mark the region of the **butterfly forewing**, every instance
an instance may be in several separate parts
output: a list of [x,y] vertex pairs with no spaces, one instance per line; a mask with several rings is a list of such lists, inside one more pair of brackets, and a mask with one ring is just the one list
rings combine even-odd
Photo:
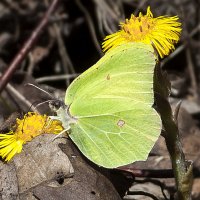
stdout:
[[140,160],[145,160],[153,146],[159,135],[161,126],[160,119],[157,113],[152,107],[154,101],[153,94],[153,72],[156,62],[152,46],[138,43],[131,43],[117,47],[106,54],[102,59],[76,79],[72,83],[67,90],[66,95],[65,103],[70,106],[69,111],[71,116],[76,117],[76,122],[71,125],[70,137],[75,143],[86,157],[102,167],[112,168],[128,164]]

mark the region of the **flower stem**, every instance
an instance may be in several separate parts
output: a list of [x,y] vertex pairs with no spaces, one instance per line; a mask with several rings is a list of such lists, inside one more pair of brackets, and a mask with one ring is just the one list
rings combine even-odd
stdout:
[[190,163],[186,160],[183,152],[179,134],[179,132],[175,117],[176,118],[178,111],[173,116],[171,107],[169,103],[168,99],[170,92],[170,84],[168,80],[166,75],[161,71],[160,66],[156,66],[154,73],[154,91],[156,106],[156,108],[160,115],[163,125],[164,129],[163,136],[164,136],[167,148],[170,155],[173,170],[175,178],[177,189],[177,200],[190,200],[191,192],[191,188],[193,180],[192,171],[192,163]]
[[[183,152],[181,143],[179,135],[178,128],[177,131],[173,131],[167,130],[164,135],[167,148],[170,155],[171,160],[177,188],[177,195],[179,200],[188,200],[190,199],[190,195],[191,183],[187,183],[185,185],[185,176],[187,176],[187,162],[185,159],[184,153]],[[190,174],[191,178],[191,182],[192,182],[192,174]]]

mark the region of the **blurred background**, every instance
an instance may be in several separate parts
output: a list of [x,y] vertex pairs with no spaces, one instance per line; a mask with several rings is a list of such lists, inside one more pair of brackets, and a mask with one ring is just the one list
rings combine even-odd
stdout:
[[[26,83],[32,83],[47,91],[56,98],[63,98],[66,89],[72,80],[99,60],[103,55],[101,44],[105,36],[119,30],[119,22],[124,22],[125,18],[130,18],[131,14],[137,15],[141,12],[145,14],[149,4],[154,17],[164,15],[173,16],[178,15],[183,29],[180,41],[176,46],[176,50],[167,57],[161,60],[162,69],[167,71],[172,84],[172,88],[170,100],[172,107],[176,107],[178,102],[182,101],[179,119],[180,132],[182,132],[185,151],[188,157],[195,161],[195,182],[193,190],[193,199],[200,199],[200,187],[199,170],[200,163],[198,159],[200,150],[200,133],[199,129],[200,121],[200,92],[199,88],[200,78],[200,0],[176,0],[172,1],[162,0],[153,0],[149,1],[145,0],[61,0],[56,10],[50,19],[50,23],[33,47],[31,51],[22,62],[6,88],[0,96],[0,123],[14,111],[26,112],[32,109],[33,105],[48,99],[49,96],[30,86],[25,86]],[[43,17],[51,2],[47,0],[20,0],[16,1],[10,0],[0,0],[0,72],[2,73],[8,66],[23,44]],[[43,106],[38,109],[42,112],[47,112],[48,108]],[[160,150],[164,148],[162,142],[158,144]],[[161,155],[164,151],[159,150]],[[168,186],[171,184],[167,182]]]
[[[128,0],[62,0],[55,13],[50,20],[50,24],[40,37],[30,53],[23,62],[18,71],[26,72],[36,78],[38,82],[47,83],[55,87],[65,89],[71,80],[80,73],[87,69],[92,65],[103,55],[101,47],[101,44],[105,36],[118,30],[119,28],[119,22],[122,22],[132,14],[136,15],[140,12],[146,14],[147,5],[150,5],[154,16],[167,15],[171,16],[178,15],[182,24],[183,29],[180,42],[176,47],[176,51],[166,58],[162,60],[162,68],[176,72],[177,77],[172,77],[182,82],[175,86],[185,85],[177,90],[173,90],[173,95],[181,96],[186,93],[194,96],[198,95],[198,85],[200,62],[200,56],[199,39],[200,35],[199,28],[200,5],[199,0],[177,0],[170,2],[163,0],[144,1]],[[24,42],[30,35],[43,16],[49,5],[50,1],[24,0],[15,1],[7,0],[0,1],[0,70],[3,71],[9,64]],[[57,75],[59,80],[42,79],[41,81],[41,77],[48,76],[54,76]],[[69,75],[65,78],[59,77],[64,74]]]
[[[171,16],[178,15],[182,24],[183,29],[180,42],[177,44],[176,49],[172,54],[161,61],[162,68],[170,73],[170,77],[172,81],[172,96],[179,98],[195,99],[194,108],[186,108],[196,113],[200,109],[196,100],[199,95],[198,87],[199,81],[200,59],[200,45],[199,41],[200,35],[200,27],[199,23],[200,13],[200,5],[199,0],[176,0],[172,2],[163,0],[144,1],[130,0],[62,0],[57,9],[54,15],[51,16],[50,25],[45,29],[37,42],[33,47],[32,50],[19,67],[18,72],[26,73],[35,79],[36,83],[47,84],[53,87],[65,90],[73,78],[91,66],[103,55],[101,47],[101,44],[105,36],[118,30],[119,28],[119,22],[122,22],[132,14],[136,15],[140,12],[146,14],[147,7],[149,4],[155,17],[163,15],[167,15]],[[40,21],[48,7],[50,3],[48,0],[41,1],[33,0],[21,0],[17,1],[5,0],[1,0],[0,5],[0,72],[4,71],[18,51]]]

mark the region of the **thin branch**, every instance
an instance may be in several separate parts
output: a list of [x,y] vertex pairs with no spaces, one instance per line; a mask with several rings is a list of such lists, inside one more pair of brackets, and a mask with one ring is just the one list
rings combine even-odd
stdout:
[[38,112],[39,114],[39,112],[28,99],[27,99],[20,93],[10,84],[8,83],[6,87],[6,88],[10,93],[10,94],[16,98],[16,99],[20,100],[23,104],[27,106],[27,109],[28,107],[31,111],[35,112]]
[[[71,71],[71,73],[75,73],[75,70],[72,62],[67,51],[67,48],[65,46],[64,41],[62,37],[61,31],[62,23],[63,22],[59,21],[57,22],[52,24],[51,28],[50,26],[50,31],[56,39],[57,40],[58,48],[60,56],[62,63],[62,64],[65,74],[69,74]],[[67,87],[70,84],[69,79],[67,79],[66,81]],[[48,7],[49,3],[49,0],[45,0],[45,3]],[[55,13],[55,17],[58,17],[58,15],[59,14]]]
[[102,50],[100,45],[96,36],[96,34],[92,20],[92,19],[86,8],[84,7],[80,0],[77,0],[75,1],[78,6],[79,6],[80,10],[84,13],[86,20],[87,23],[92,37],[92,39],[96,48],[97,49],[100,56],[103,56]]
[[198,96],[198,88],[197,79],[195,73],[195,68],[192,60],[191,51],[190,47],[189,46],[186,50],[186,55],[188,64],[188,68],[191,84],[191,91],[193,95],[193,96],[197,98]]
[[[182,45],[177,48],[175,48],[177,49],[173,52],[163,60],[162,59],[161,66],[163,69],[163,66],[173,58],[175,57],[179,54],[185,49],[186,45],[186,43],[183,43]],[[193,37],[196,33],[200,31],[200,24],[196,27],[189,33],[188,38]]]
[[79,74],[78,74],[74,73],[76,74],[71,74],[59,75],[49,76],[41,77],[34,80],[38,83],[47,82],[56,81],[67,80],[65,79],[69,80],[77,77]]
[[145,177],[145,178],[149,177],[154,178],[172,178],[174,177],[173,170],[171,169],[141,169],[131,168],[127,166],[128,167],[124,166],[121,166],[123,167],[118,167],[118,169],[128,172],[130,172],[135,177]]
[[168,200],[168,199],[164,191],[167,187],[166,186],[164,183],[159,180],[151,179],[137,180],[138,179],[134,180],[134,182],[142,184],[148,183],[148,182],[156,185],[160,187],[162,193],[164,198],[166,199],[164,200]]
[[[64,43],[61,33],[60,27],[58,26],[59,25],[54,23],[52,29],[55,33],[57,42],[58,44],[58,48],[62,63],[65,73],[65,74],[69,74],[69,71],[71,71],[71,73],[75,73],[74,67],[70,59],[69,55],[65,46]],[[67,87],[70,83],[68,79],[67,80],[66,79]]]
[[0,94],[6,85],[12,77],[14,73],[17,69],[21,63],[27,55],[35,43],[39,36],[47,25],[50,17],[57,6],[60,0],[53,0],[47,11],[39,24],[28,39],[24,44],[13,60],[10,65],[1,77],[0,80]]
[[140,195],[144,196],[149,197],[154,200],[159,200],[156,196],[148,192],[142,191],[129,191],[128,193],[127,191],[127,195]]

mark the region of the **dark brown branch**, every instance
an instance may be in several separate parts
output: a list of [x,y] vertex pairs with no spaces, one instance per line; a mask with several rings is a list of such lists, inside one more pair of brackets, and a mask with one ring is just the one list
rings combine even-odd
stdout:
[[50,17],[57,6],[60,0],[53,0],[47,11],[41,21],[24,44],[20,50],[14,58],[7,69],[0,78],[0,94],[6,85],[12,77],[14,73],[17,69],[23,60],[27,55],[35,43],[41,33],[47,25]]
[[172,178],[174,177],[173,170],[171,169],[133,169],[126,167],[119,167],[121,168],[117,168],[124,171],[129,172],[135,177],[139,177],[152,178]]
[[149,197],[154,200],[159,200],[156,196],[148,192],[142,191],[130,191],[126,194],[129,195],[140,195],[144,196]]

